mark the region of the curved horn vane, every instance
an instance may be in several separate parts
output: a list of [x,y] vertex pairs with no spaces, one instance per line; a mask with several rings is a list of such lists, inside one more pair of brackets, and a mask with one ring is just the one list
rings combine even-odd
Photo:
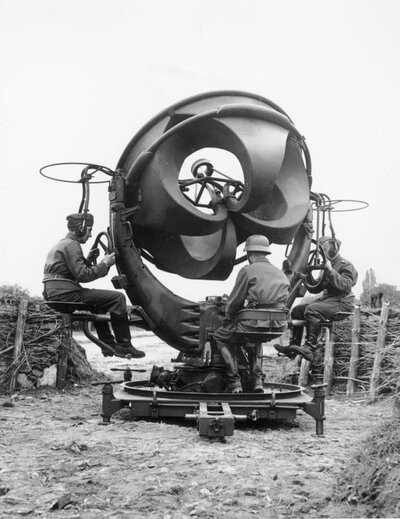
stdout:
[[[131,219],[132,229],[140,247],[148,251],[160,268],[184,277],[202,279],[226,279],[232,270],[237,246],[255,232],[267,235],[271,242],[290,243],[307,212],[309,203],[309,180],[299,144],[299,135],[288,116],[274,104],[257,96],[241,93],[226,92],[204,95],[180,103],[162,113],[141,130],[128,146],[117,166],[126,172],[126,201],[128,207],[138,204],[137,194],[140,190],[139,209]],[[179,181],[179,175],[183,161],[195,151],[210,147],[223,149],[235,155],[243,170],[244,184],[238,196],[232,196],[229,190],[223,195],[211,182],[207,185],[214,190],[214,201],[210,203],[210,213],[204,212],[185,196]]]
[[[236,248],[252,234],[264,234],[273,243],[288,244],[293,241],[309,209],[311,178],[308,151],[302,138],[285,112],[267,99],[249,93],[226,91],[207,93],[182,101],[162,112],[141,129],[128,145],[116,166],[124,178],[124,194],[112,208],[120,268],[127,277],[130,285],[126,290],[133,303],[141,305],[159,328],[159,335],[171,345],[183,351],[190,351],[198,331],[191,317],[187,318],[187,309],[193,304],[174,295],[157,282],[150,272],[143,268],[140,277],[130,264],[137,263],[141,251],[160,269],[191,279],[226,279],[232,271],[235,262]],[[221,149],[234,154],[243,170],[243,181],[222,178],[211,166],[204,174],[196,171],[190,179],[181,179],[181,169],[186,159],[194,153],[205,148]],[[200,196],[193,200],[188,195],[188,188],[194,185],[210,198],[207,206],[199,202]],[[147,283],[157,295],[149,298],[143,288]],[[172,320],[179,322],[180,334],[176,334],[177,326],[171,324]],[[169,306],[168,317],[162,309],[166,302]],[[300,232],[297,237],[296,250],[299,246]],[[305,248],[309,247],[308,239],[304,238]],[[119,240],[123,228],[124,240]],[[189,343],[184,342],[190,336]]]

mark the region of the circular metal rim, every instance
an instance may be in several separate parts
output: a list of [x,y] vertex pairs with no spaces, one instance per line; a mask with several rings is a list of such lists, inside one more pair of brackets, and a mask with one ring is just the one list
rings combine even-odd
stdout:
[[[352,212],[361,210],[365,209],[369,207],[369,203],[365,201],[361,200],[349,199],[337,199],[335,200],[329,200],[324,206],[320,206],[319,209],[323,211],[340,212]],[[348,202],[357,204],[361,204],[361,207],[357,207],[348,209],[338,209],[331,206],[336,204],[343,203]],[[318,208],[313,206],[314,211],[318,210]]]
[[[47,175],[42,171],[48,168],[60,166],[73,165],[87,166],[91,165],[96,166],[95,164],[84,162],[60,162],[58,163],[54,163],[43,166],[39,170],[40,175],[48,179],[60,182],[71,183],[78,184],[76,183],[81,183],[81,179],[77,180],[68,180],[60,178],[53,177],[49,175]],[[100,184],[109,183],[109,180],[97,181],[90,181],[89,179],[88,183],[93,184]],[[106,168],[109,169],[112,171],[110,168]]]
[[137,141],[163,118],[174,113],[188,105],[192,104],[199,101],[206,100],[210,98],[224,96],[243,96],[251,98],[261,102],[285,116],[293,125],[293,122],[287,113],[278,105],[272,101],[262,96],[245,91],[237,90],[217,90],[215,91],[210,91],[191,96],[175,103],[170,105],[155,115],[144,125],[139,129],[129,142],[118,161],[117,168],[121,168],[129,149],[134,146]]
[[[302,387],[290,384],[264,383],[264,389],[276,389],[276,391],[271,391],[267,393],[240,393],[236,394],[230,393],[213,393],[191,392],[168,391],[156,388],[147,381],[131,381],[120,384],[126,392],[137,396],[153,398],[155,393],[158,400],[183,400],[186,402],[213,401],[222,402],[260,401],[283,400],[295,397],[300,396],[302,392]],[[288,390],[283,392],[282,389]]]

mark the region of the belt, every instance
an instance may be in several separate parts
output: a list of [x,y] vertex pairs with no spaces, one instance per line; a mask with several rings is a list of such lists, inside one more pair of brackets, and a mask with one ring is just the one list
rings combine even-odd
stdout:
[[343,299],[350,298],[354,298],[355,296],[352,292],[342,293],[340,293],[336,294],[327,292],[323,295],[326,297],[337,297]]
[[245,308],[252,309],[286,309],[285,305],[283,303],[267,304],[251,303]]
[[67,278],[59,274],[55,274],[49,273],[44,275],[43,281],[56,280],[62,280],[75,282],[75,280],[70,278]]
[[74,281],[76,280],[69,278],[64,277],[66,276],[61,276],[61,274],[45,274],[43,278],[44,281],[46,281],[49,279],[64,279],[67,281]]

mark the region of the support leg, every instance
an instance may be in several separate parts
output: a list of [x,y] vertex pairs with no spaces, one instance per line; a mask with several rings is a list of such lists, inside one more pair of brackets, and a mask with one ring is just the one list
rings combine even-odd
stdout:
[[325,408],[325,384],[321,384],[310,386],[314,391],[314,397],[312,402],[304,404],[304,411],[311,416],[316,420],[316,435],[320,436],[324,434]]
[[126,406],[124,402],[115,399],[113,392],[112,383],[105,383],[102,390],[102,413],[101,415],[103,419],[103,424],[109,424],[111,416],[116,412]]

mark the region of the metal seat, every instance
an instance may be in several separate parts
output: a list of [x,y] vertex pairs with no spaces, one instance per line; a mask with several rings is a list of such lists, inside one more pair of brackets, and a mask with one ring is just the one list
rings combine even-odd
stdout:
[[330,319],[325,319],[321,321],[321,326],[331,328],[333,323],[336,322],[344,320],[355,314],[352,312],[343,312],[339,311],[334,314]]
[[113,349],[107,344],[100,340],[99,338],[92,334],[89,328],[89,322],[110,322],[110,316],[103,314],[95,314],[90,311],[90,306],[81,302],[65,302],[46,300],[44,302],[51,308],[62,314],[62,318],[65,326],[70,329],[70,333],[72,334],[72,329],[71,324],[77,321],[82,323],[82,330],[85,336],[92,342],[100,347],[103,351],[107,351],[112,354],[114,353]]
[[[352,312],[343,312],[339,311],[334,314],[330,319],[325,319],[320,321],[321,326],[331,328],[333,323],[336,322],[344,320],[355,314]],[[293,328],[294,327],[302,327],[306,326],[307,321],[306,320],[294,319],[289,322],[289,327]]]
[[60,313],[72,315],[76,311],[81,311],[90,312],[90,308],[87,304],[80,302],[71,302],[49,301],[45,300],[44,303],[48,305],[51,308]]
[[275,321],[287,321],[288,315],[288,309],[283,307],[281,308],[257,308],[240,310],[236,315],[236,321],[259,320],[269,322],[269,326],[259,328],[255,331],[234,331],[234,337],[237,342],[267,342],[280,336],[287,329],[286,324],[282,326],[274,326]]

